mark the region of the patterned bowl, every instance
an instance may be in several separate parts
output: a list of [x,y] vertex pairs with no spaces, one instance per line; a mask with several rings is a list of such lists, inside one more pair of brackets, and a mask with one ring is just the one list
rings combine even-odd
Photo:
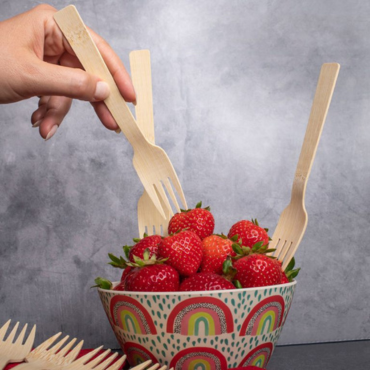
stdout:
[[131,366],[134,366],[149,359],[156,363],[172,367],[176,370],[222,370],[253,365],[265,369],[279,337],[290,308],[296,285],[295,281],[287,284],[256,288],[201,292],[180,292],[158,293],[126,292],[98,289],[103,306],[114,333]]

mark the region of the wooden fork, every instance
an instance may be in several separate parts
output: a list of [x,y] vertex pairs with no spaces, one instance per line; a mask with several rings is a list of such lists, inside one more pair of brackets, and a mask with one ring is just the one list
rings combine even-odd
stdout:
[[[150,54],[149,50],[138,50],[130,53],[130,59],[131,75],[137,98],[137,103],[135,107],[136,119],[137,123],[147,140],[154,144],[155,141],[154,126],[152,88],[151,69],[150,60]],[[142,195],[139,199],[137,208],[139,233],[140,237],[145,233],[151,236],[155,234],[165,236],[167,235],[167,226],[170,218],[173,214],[172,210],[167,209],[160,196],[161,205],[168,217],[163,217],[161,213],[156,208],[145,189]]]
[[163,217],[167,217],[157,194],[161,197],[168,209],[172,208],[167,193],[178,213],[180,209],[175,193],[176,191],[183,205],[186,205],[185,197],[176,173],[169,158],[163,149],[150,143],[143,134],[132,115],[130,110],[121,95],[116,84],[86,27],[74,6],[70,5],[54,14],[54,18],[82,65],[86,71],[99,77],[109,85],[110,89],[110,95],[105,101],[106,105],[122,131],[134,149],[133,165],[146,191],[156,207]]
[[73,362],[78,355],[83,345],[83,341],[80,341],[76,347],[72,351],[71,349],[76,341],[76,337],[61,349],[61,348],[68,339],[68,335],[58,342],[51,348],[49,348],[62,333],[58,333],[41,344],[28,354],[25,359],[26,362],[17,366],[17,370],[38,369],[59,370],[61,366],[67,365]]
[[123,356],[113,364],[109,366],[118,355],[118,353],[114,353],[107,357],[107,356],[112,350],[108,349],[94,359],[90,360],[104,347],[102,346],[90,352],[78,359],[67,365],[61,366],[63,367],[58,369],[61,370],[117,370],[121,368],[126,359],[125,355]]
[[307,227],[307,213],[305,207],[305,192],[308,179],[314,159],[331,100],[340,67],[338,63],[327,63],[322,66],[305,135],[293,183],[290,203],[283,211],[280,217],[272,238],[269,248],[277,248],[273,255],[281,261],[283,270],[284,270],[294,255],[299,245]]
[[6,340],[4,340],[7,331],[12,320],[8,320],[0,329],[0,369],[2,369],[9,363],[22,362],[31,351],[35,336],[36,329],[36,325],[34,325],[24,344],[22,344],[24,339],[28,324],[25,325],[16,340],[13,342],[17,330],[19,325],[18,321],[8,336]]
[[[152,361],[150,360],[147,361],[138,365],[133,368],[129,369],[132,370],[167,370],[167,366],[164,366],[160,367],[160,365],[158,363],[150,367],[147,367],[151,365]],[[172,367],[170,370],[174,370]]]

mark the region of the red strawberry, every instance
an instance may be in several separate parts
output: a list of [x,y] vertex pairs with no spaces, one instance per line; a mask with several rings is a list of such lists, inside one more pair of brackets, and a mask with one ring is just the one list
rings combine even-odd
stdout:
[[286,274],[284,273],[286,272],[282,272],[282,275],[281,284],[285,284],[290,282]]
[[228,236],[231,240],[236,234],[238,237],[238,242],[244,246],[251,247],[259,242],[263,242],[263,246],[264,245],[268,244],[270,239],[268,235],[268,229],[263,229],[265,228],[260,227],[256,219],[254,221],[252,218],[252,221],[242,220],[234,224],[230,229]]
[[202,242],[198,235],[191,231],[184,230],[172,235],[170,235],[162,240],[159,246],[158,252],[158,256],[162,258],[167,258],[166,263],[173,267],[183,276],[189,276],[198,270],[202,260],[203,255],[202,248]]
[[132,268],[125,277],[123,282],[121,282],[122,288],[127,291],[159,292],[165,292],[178,291],[179,285],[179,274],[174,268],[168,265],[164,264],[165,259],[157,259],[154,255],[150,257],[151,253],[149,249],[146,249],[143,254],[143,259],[134,256],[134,262],[127,262],[127,265]]
[[133,268],[127,276],[125,280],[125,290],[128,291],[157,292],[169,292],[178,291],[179,287],[179,274],[172,266],[164,264],[153,265],[149,265],[142,267]]
[[133,267],[129,266],[128,266],[123,270],[120,281],[123,282],[124,282],[124,281],[127,276],[131,271]]
[[280,284],[282,279],[282,272],[280,263],[276,260],[263,254],[254,253],[243,257],[234,262],[234,267],[238,270],[235,276],[235,280],[239,281],[243,288],[267,286],[272,285]]
[[185,279],[180,285],[179,291],[203,291],[218,290],[235,289],[234,285],[224,277],[219,275],[212,272],[200,272],[193,275]]
[[123,282],[120,286],[115,288],[117,290],[124,290],[124,278],[128,273],[132,267],[128,267],[127,260],[130,262],[135,262],[135,257],[143,259],[145,250],[149,251],[148,260],[153,256],[157,257],[158,250],[158,246],[162,238],[160,235],[156,235],[149,236],[145,233],[143,239],[132,239],[136,244],[133,246],[124,246],[123,248],[126,258],[125,260],[122,256],[118,257],[110,253],[108,253],[110,260],[109,264],[114,267],[124,269],[121,278],[121,282]]
[[213,272],[218,274],[222,274],[222,270],[224,262],[228,256],[235,256],[236,254],[233,249],[232,246],[234,242],[230,239],[229,239],[224,235],[212,235],[203,239],[202,241],[203,257],[200,269],[201,272]]
[[157,256],[158,246],[162,239],[161,235],[155,235],[149,236],[146,233],[142,239],[133,239],[136,244],[132,246],[123,246],[126,255],[129,261],[134,262],[134,256],[138,257],[143,259],[144,250],[149,249],[150,253],[149,259],[153,255]]
[[112,290],[119,291],[123,291],[127,290],[125,288],[125,281],[122,281],[113,288],[112,289]]
[[123,291],[127,290],[125,288],[125,280],[126,278],[132,270],[134,268],[130,266],[128,266],[123,270],[121,278],[120,283],[113,288],[113,290]]
[[179,231],[186,229],[195,233],[202,239],[212,234],[214,230],[215,224],[214,218],[211,212],[209,207],[201,208],[202,202],[199,202],[194,209],[182,210],[181,209],[181,213],[177,213],[170,219],[168,229],[168,233],[173,234]]

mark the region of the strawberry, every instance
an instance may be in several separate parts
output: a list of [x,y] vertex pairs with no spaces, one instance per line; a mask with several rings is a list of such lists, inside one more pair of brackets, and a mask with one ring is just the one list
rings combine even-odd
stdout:
[[281,284],[285,284],[290,282],[286,274],[284,273],[286,272],[282,272],[282,277],[280,285]]
[[154,264],[141,267],[133,268],[127,276],[125,280],[125,290],[128,291],[157,292],[169,292],[178,291],[179,287],[179,275],[177,271],[169,265],[163,264],[156,265]]
[[[158,246],[162,238],[160,235],[155,235],[149,236],[145,233],[143,239],[132,239],[136,244],[132,246],[123,246],[124,254],[125,252],[126,260],[122,256],[118,257],[111,253],[108,253],[110,260],[109,264],[114,267],[124,269],[121,278],[121,283],[132,267],[128,267],[127,260],[132,263],[135,262],[135,257],[143,259],[145,250],[149,250],[149,259],[153,256],[157,256],[158,250]],[[123,282],[122,285],[120,288],[125,287]]]
[[184,230],[172,235],[170,235],[162,240],[158,249],[158,256],[162,258],[167,258],[166,263],[176,269],[181,276],[189,276],[198,270],[202,260],[203,255],[202,248],[202,242],[198,235],[191,231]]
[[282,272],[282,277],[281,284],[292,282],[294,279],[298,274],[300,270],[300,268],[296,269],[294,269],[295,265],[295,261],[294,257],[293,257],[286,268],[285,271]]
[[178,291],[179,287],[179,273],[172,267],[163,263],[163,260],[161,261],[150,260],[148,264],[144,263],[143,265],[136,263],[124,270],[127,271],[126,278],[113,288],[113,283],[108,280],[100,277],[95,279],[96,285],[93,287],[99,287],[103,289],[119,291],[132,291],[155,292],[169,292]]
[[199,272],[201,273],[196,273],[185,279],[180,285],[179,291],[203,291],[218,290],[235,289],[234,285],[224,277],[212,272]]
[[129,291],[158,292],[165,292],[178,291],[179,285],[179,274],[172,266],[164,264],[167,259],[157,259],[155,255],[150,256],[151,253],[148,247],[143,254],[143,259],[134,256],[134,262],[128,262],[127,265],[132,268],[121,283],[124,290]]
[[203,202],[199,202],[194,209],[183,210],[179,213],[177,213],[170,219],[168,229],[168,234],[173,234],[179,231],[186,229],[195,233],[202,239],[212,234],[214,230],[215,224],[214,218],[211,212],[209,207],[201,208]]
[[147,248],[150,250],[150,257],[153,255],[157,256],[158,246],[162,239],[161,235],[153,235],[149,236],[146,233],[142,239],[132,239],[136,243],[132,246],[125,246],[123,247],[125,254],[127,258],[130,262],[134,262],[134,255],[142,259],[144,252]]
[[260,227],[256,219],[252,220],[253,221],[242,220],[234,224],[230,229],[228,236],[231,240],[236,234],[238,238],[238,242],[244,246],[251,247],[259,242],[263,242],[263,246],[264,245],[268,244],[270,239],[268,235],[268,229],[263,229],[265,228]]
[[124,281],[127,276],[131,271],[133,267],[129,266],[128,266],[123,270],[120,281],[123,282],[124,282]]
[[92,287],[99,287],[103,289],[112,290],[122,291],[126,290],[125,287],[125,279],[132,269],[132,267],[128,266],[123,271],[120,283],[113,287],[113,283],[110,281],[104,278],[99,277],[95,279],[95,281],[96,285]]
[[201,272],[213,272],[218,274],[222,274],[222,267],[224,262],[228,256],[235,256],[236,254],[233,249],[232,246],[235,241],[227,238],[225,235],[210,235],[202,240],[203,257],[200,269]]
[[119,284],[112,288],[112,290],[119,291],[124,291],[126,290],[125,286],[125,282],[124,280],[119,283]]
[[233,264],[237,271],[235,276],[235,280],[239,281],[243,288],[257,287],[280,284],[282,279],[282,273],[281,266],[278,261],[264,254],[253,253],[236,260]]
[[125,280],[126,278],[132,270],[134,268],[130,266],[128,266],[123,270],[121,278],[120,283],[113,288],[113,290],[117,290],[122,291],[126,290],[125,287]]

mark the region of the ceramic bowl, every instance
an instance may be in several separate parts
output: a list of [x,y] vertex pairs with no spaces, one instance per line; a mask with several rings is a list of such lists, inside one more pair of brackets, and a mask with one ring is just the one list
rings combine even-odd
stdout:
[[256,288],[201,292],[180,292],[158,293],[126,292],[98,289],[103,306],[114,333],[131,366],[135,366],[149,359],[156,363],[172,367],[176,370],[222,370],[253,365],[265,369],[280,335],[291,305],[296,285],[295,281],[287,284]]

